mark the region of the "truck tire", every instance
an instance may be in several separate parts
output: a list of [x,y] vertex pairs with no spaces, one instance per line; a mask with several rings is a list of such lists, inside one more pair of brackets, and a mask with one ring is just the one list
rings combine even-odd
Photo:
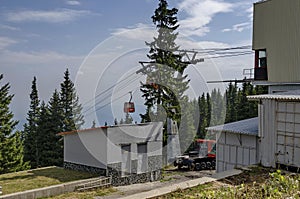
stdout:
[[212,169],[215,170],[216,168],[216,161],[214,159],[212,162]]
[[210,162],[206,162],[206,165],[207,169],[213,170],[212,169],[212,163]]
[[193,163],[191,163],[188,167],[189,170],[192,171],[195,169],[195,164]]
[[196,171],[200,171],[201,169],[200,163],[196,163],[195,168]]
[[205,170],[207,167],[206,163],[205,162],[201,162],[200,164],[200,168],[201,170]]

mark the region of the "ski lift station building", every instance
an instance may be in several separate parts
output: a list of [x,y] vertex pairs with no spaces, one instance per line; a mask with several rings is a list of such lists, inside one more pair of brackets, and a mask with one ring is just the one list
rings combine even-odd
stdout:
[[124,125],[103,127],[59,133],[64,136],[64,167],[70,169],[92,172],[105,176],[112,176],[112,185],[120,185],[145,182],[150,181],[159,180],[161,176],[162,162],[162,136],[163,124],[160,122],[154,122],[152,123]]
[[264,95],[248,96],[248,99],[258,101],[258,118],[254,118],[214,127],[209,127],[208,130],[218,132],[216,166],[218,172],[231,169],[240,166],[246,166],[252,164],[260,164],[267,167],[273,167],[282,166],[299,170],[300,166],[300,36],[300,0],[294,0],[284,1],[282,0],[263,0],[254,4],[253,23],[253,38],[252,47],[255,52],[254,77],[253,83],[257,85],[267,85],[269,94]]

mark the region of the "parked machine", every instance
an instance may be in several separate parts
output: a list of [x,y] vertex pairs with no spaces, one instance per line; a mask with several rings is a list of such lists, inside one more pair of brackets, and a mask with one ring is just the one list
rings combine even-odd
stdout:
[[214,140],[198,139],[193,143],[192,151],[191,149],[188,153],[181,156],[176,157],[176,159],[174,162],[174,166],[178,167],[180,169],[184,167],[186,167],[190,170],[196,170],[215,169],[216,163],[216,141]]

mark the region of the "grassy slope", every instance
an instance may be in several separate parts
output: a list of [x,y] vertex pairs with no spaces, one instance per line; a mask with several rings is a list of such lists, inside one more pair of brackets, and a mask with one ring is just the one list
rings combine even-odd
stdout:
[[6,174],[0,175],[0,185],[2,186],[3,194],[7,194],[12,193],[38,188],[44,187],[52,185],[59,184],[76,180],[87,179],[87,178],[96,177],[93,175],[88,173],[62,169],[57,167],[48,167],[39,169]]
[[291,198],[300,199],[300,174],[288,173],[283,171],[279,171],[261,168],[262,167],[258,167],[253,169],[250,171],[246,171],[241,174],[237,176],[230,177],[221,181],[217,182],[210,183],[202,185],[192,188],[184,190],[178,190],[175,192],[159,197],[155,197],[154,199],[189,198],[189,199],[196,198],[207,198],[205,199],[214,198],[238,199],[247,198],[257,199],[266,198]]

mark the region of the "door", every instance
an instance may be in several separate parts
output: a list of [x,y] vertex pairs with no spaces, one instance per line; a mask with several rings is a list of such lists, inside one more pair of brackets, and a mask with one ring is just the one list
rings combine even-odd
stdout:
[[137,145],[138,153],[138,159],[137,172],[139,173],[143,173],[147,172],[148,163],[147,152],[147,144],[145,143],[141,144],[139,144]]
[[121,147],[122,155],[122,176],[123,176],[127,175],[131,173],[131,148],[130,144],[126,145],[122,145]]

